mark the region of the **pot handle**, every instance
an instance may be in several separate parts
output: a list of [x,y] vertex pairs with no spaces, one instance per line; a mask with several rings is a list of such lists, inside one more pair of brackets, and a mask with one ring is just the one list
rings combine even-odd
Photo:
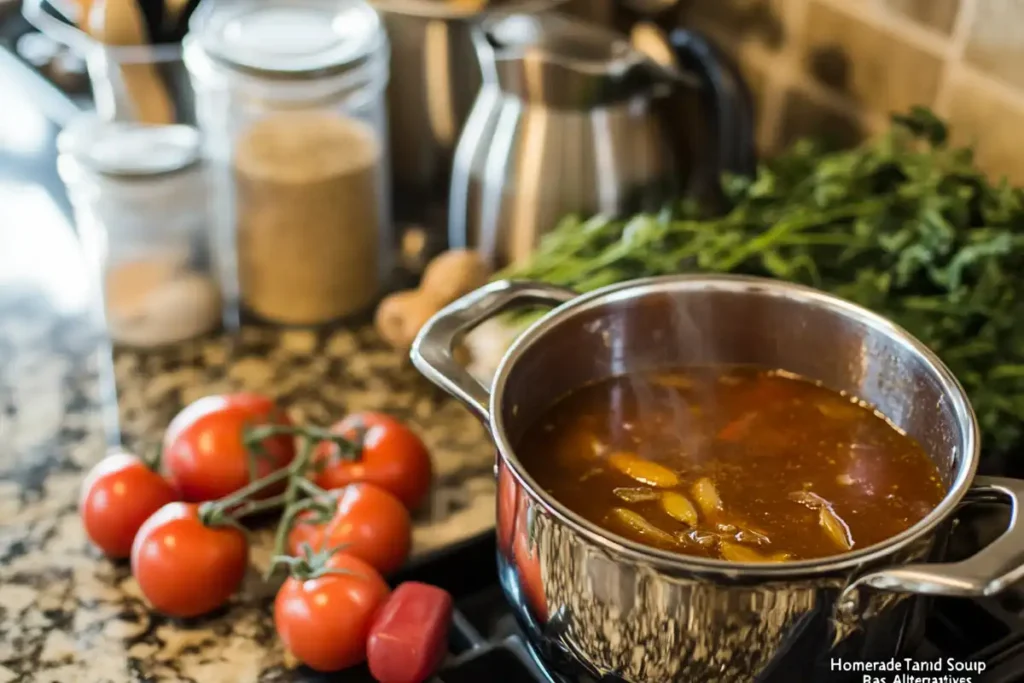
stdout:
[[997,594],[1024,577],[1024,520],[1020,519],[1024,499],[1024,480],[1006,478],[978,476],[965,497],[965,502],[1001,502],[1010,504],[1011,514],[1007,529],[993,542],[969,558],[959,562],[950,563],[912,564],[873,571],[859,577],[848,586],[841,597],[840,604],[852,609],[857,606],[859,589],[866,588],[907,593],[959,597],[979,597]]
[[415,339],[410,352],[412,363],[430,381],[460,401],[485,423],[489,420],[490,391],[476,380],[455,358],[453,348],[456,341],[461,335],[514,304],[536,303],[558,306],[576,297],[578,293],[564,288],[537,282],[503,280],[493,282],[462,297],[444,308],[428,320]]

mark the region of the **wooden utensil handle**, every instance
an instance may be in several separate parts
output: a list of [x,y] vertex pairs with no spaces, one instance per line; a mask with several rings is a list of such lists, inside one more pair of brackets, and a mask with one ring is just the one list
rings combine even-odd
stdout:
[[[154,64],[141,62],[128,64],[111,63],[108,76],[120,82],[114,84],[115,98],[120,91],[129,103],[134,120],[149,124],[170,124],[175,122],[175,107],[167,88]],[[91,3],[85,29],[97,41],[110,46],[144,46],[150,42],[142,12],[134,0],[78,0]]]

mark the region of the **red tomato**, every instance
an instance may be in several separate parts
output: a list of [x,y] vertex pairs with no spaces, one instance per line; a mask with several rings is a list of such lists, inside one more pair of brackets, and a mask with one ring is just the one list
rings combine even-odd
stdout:
[[346,573],[330,574],[305,581],[291,577],[285,580],[276,597],[274,609],[274,619],[277,632],[289,652],[310,667],[321,672],[337,671],[365,661],[367,640],[374,616],[389,594],[388,586],[374,568],[355,557],[341,553],[329,558],[328,566]]
[[319,550],[322,544],[323,532],[327,524],[326,521],[316,522],[317,513],[313,511],[305,511],[297,516],[294,524],[289,532],[287,540],[287,551],[289,555],[297,557],[301,555],[303,544],[308,544],[312,550]]
[[[172,420],[163,440],[163,463],[168,476],[185,501],[194,502],[214,500],[231,494],[250,482],[249,455],[243,441],[246,428],[269,424],[290,426],[291,422],[270,398],[254,394],[238,394],[207,396],[189,405]],[[294,438],[290,435],[279,435],[262,440],[263,457],[256,458],[256,475],[262,477],[288,465],[295,456]],[[262,495],[270,495],[276,491],[267,491]]]
[[414,509],[422,503],[429,492],[432,475],[432,465],[426,446],[417,435],[394,418],[380,413],[366,412],[351,414],[332,427],[331,431],[355,442],[360,452],[359,460],[352,461],[342,460],[335,444],[322,443],[315,458],[323,468],[316,476],[315,483],[326,489],[333,489],[357,482],[368,482],[384,488],[396,496],[410,509]]
[[528,514],[529,505],[520,504],[514,533],[513,554],[518,571],[520,587],[537,620],[542,624],[546,623],[548,616],[546,597],[544,588],[539,553],[539,548],[531,542]]
[[416,582],[407,582],[398,586],[376,616],[368,638],[367,661],[373,677],[380,683],[423,683],[436,671],[448,651],[448,633],[453,610],[452,597],[443,589]]
[[411,548],[412,528],[409,512],[398,499],[380,487],[365,483],[351,485],[342,490],[335,515],[322,532],[321,546],[325,548],[336,548],[344,546],[344,552],[359,558],[385,574],[395,571],[405,562]]
[[511,555],[513,533],[516,517],[516,509],[518,489],[515,478],[510,469],[503,461],[499,461],[499,474],[497,484],[497,534],[498,548],[507,558]]
[[248,560],[248,545],[245,533],[234,527],[207,527],[200,521],[197,504],[175,502],[164,506],[143,524],[132,547],[131,560],[132,571],[145,598],[156,610],[173,617],[186,618],[202,615],[223,605],[240,587],[246,572]]
[[107,456],[93,467],[84,480],[79,507],[86,533],[90,540],[111,558],[125,558],[130,555],[133,541],[139,529],[150,516],[166,504],[176,500],[177,494],[173,487],[137,457],[120,451]]

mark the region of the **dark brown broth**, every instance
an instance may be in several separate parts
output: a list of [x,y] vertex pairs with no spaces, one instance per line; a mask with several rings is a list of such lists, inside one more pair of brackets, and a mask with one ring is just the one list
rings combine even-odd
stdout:
[[[610,379],[582,388],[557,403],[525,435],[516,451],[530,475],[559,501],[588,520],[631,540],[682,553],[739,561],[782,561],[823,557],[873,545],[899,534],[920,520],[940,502],[947,491],[937,469],[919,445],[875,413],[840,394],[792,376],[743,368],[706,368]],[[697,514],[696,524],[678,520],[689,500]],[[718,493],[720,508],[711,506],[708,491]],[[667,506],[665,491],[684,495],[685,501],[675,495]]]

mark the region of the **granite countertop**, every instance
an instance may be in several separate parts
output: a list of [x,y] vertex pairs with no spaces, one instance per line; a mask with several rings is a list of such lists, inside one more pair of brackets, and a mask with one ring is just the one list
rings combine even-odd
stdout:
[[[356,409],[383,410],[405,420],[424,437],[434,456],[436,487],[429,504],[416,518],[413,553],[422,554],[491,528],[494,514],[493,452],[482,428],[468,412],[428,385],[401,354],[388,350],[368,327],[347,328],[324,334],[249,328],[156,352],[110,351],[67,212],[67,206],[53,171],[53,126],[15,97],[0,113],[0,342],[0,683],[117,683],[135,681],[234,683],[319,680],[307,670],[288,667],[270,618],[274,588],[257,578],[270,556],[269,528],[255,533],[252,572],[241,593],[219,614],[185,623],[162,618],[148,611],[126,564],[106,561],[86,540],[75,509],[83,473],[115,444],[142,451],[154,447],[171,417],[186,403],[209,393],[241,389],[265,392],[278,398],[296,418],[325,425]],[[8,146],[3,131],[16,129],[22,141],[38,133],[34,146]],[[11,87],[0,68],[0,90]]]
[[[112,439],[113,412],[106,410],[104,372],[110,369],[110,357],[98,325],[86,314],[60,314],[40,292],[0,295],[0,357],[4,358],[0,398],[3,409],[0,493],[0,681],[80,682],[133,681],[303,681],[304,672],[287,670],[270,618],[273,589],[257,576],[270,557],[270,528],[255,533],[252,573],[244,589],[224,613],[183,625],[149,613],[126,564],[106,561],[86,541],[75,508],[83,471],[102,456]],[[429,389],[398,353],[384,349],[370,329],[342,330],[324,338],[308,333],[247,329],[236,340],[213,338],[158,354],[119,352],[113,357],[124,443],[140,451],[156,443],[164,426],[182,404],[209,393],[244,388],[276,395],[296,416],[324,425],[350,409],[385,410],[409,422],[431,446],[436,470],[436,486],[430,502],[415,521],[414,552],[420,554],[486,530],[493,524],[493,450],[487,446],[482,427],[463,409]]]

